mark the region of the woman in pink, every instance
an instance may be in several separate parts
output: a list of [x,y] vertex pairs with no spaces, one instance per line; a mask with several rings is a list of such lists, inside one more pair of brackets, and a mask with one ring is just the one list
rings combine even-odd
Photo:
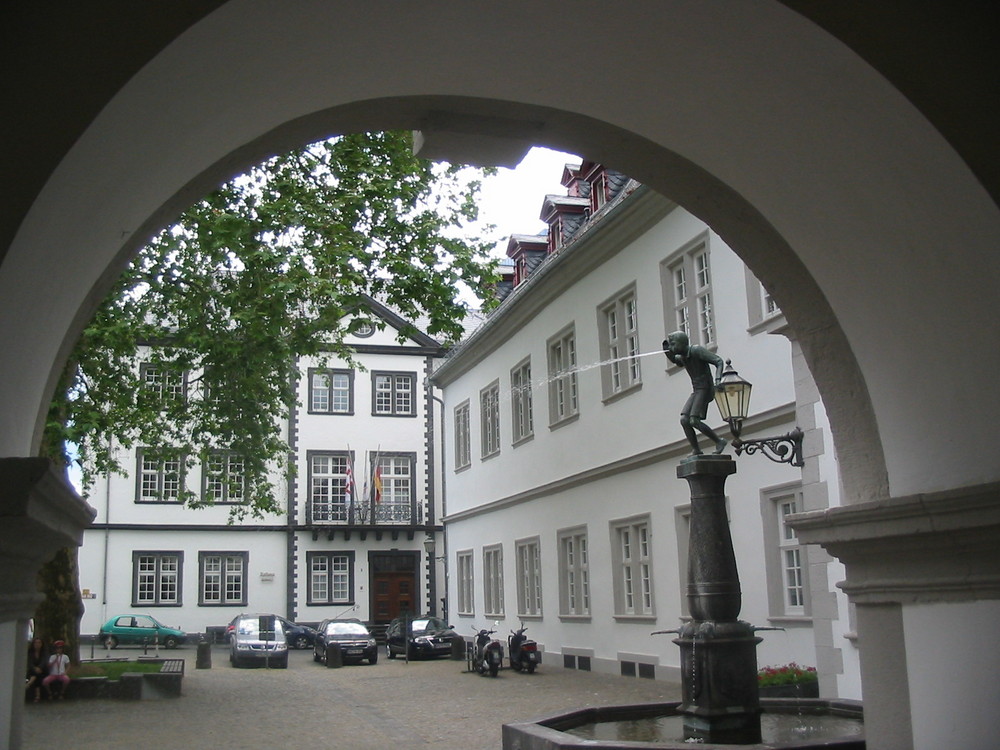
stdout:
[[53,643],[55,651],[49,658],[48,665],[48,675],[42,680],[42,685],[50,690],[50,697],[52,693],[51,685],[55,682],[59,682],[58,696],[61,700],[64,697],[65,691],[70,682],[67,672],[70,662],[69,657],[64,654],[64,641],[58,640]]

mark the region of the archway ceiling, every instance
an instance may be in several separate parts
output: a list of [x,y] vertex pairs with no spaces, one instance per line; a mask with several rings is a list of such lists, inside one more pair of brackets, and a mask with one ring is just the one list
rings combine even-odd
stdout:
[[[26,32],[14,52],[23,56],[14,76],[23,104],[5,126],[15,128],[7,142],[16,168],[23,168],[5,205],[2,229],[9,239],[21,216],[57,163],[61,171],[70,169],[63,155],[77,156],[77,169],[98,154],[101,160],[90,161],[94,175],[104,179],[77,185],[75,196],[67,180],[61,198],[54,188],[46,218],[49,222],[57,207],[69,209],[60,218],[66,229],[35,225],[21,233],[38,240],[54,231],[80,230],[73,238],[82,248],[106,248],[115,241],[108,234],[109,227],[94,227],[95,235],[82,232],[88,213],[99,210],[102,202],[139,200],[135,195],[122,196],[122,191],[134,191],[136,185],[123,185],[117,176],[129,173],[128,153],[135,143],[152,135],[161,139],[154,175],[149,177],[149,186],[175,182],[173,197],[152,210],[123,211],[119,217],[121,235],[132,235],[134,243],[169,219],[171,209],[197,198],[218,179],[276,148],[326,134],[324,120],[335,127],[414,126],[414,112],[405,112],[408,105],[447,108],[447,99],[408,98],[429,81],[443,81],[442,90],[462,91],[452,109],[492,116],[508,116],[529,123],[544,116],[541,105],[550,100],[563,104],[549,112],[549,130],[538,140],[609,162],[649,184],[663,189],[710,223],[749,260],[762,279],[773,288],[804,341],[804,350],[823,392],[838,434],[849,439],[838,446],[842,463],[852,464],[851,450],[870,453],[868,466],[852,472],[857,481],[847,494],[864,499],[864,486],[875,496],[883,495],[885,480],[878,476],[883,463],[876,447],[881,441],[874,419],[865,418],[870,390],[881,411],[877,418],[883,429],[888,425],[898,444],[886,463],[890,472],[901,478],[899,491],[953,481],[951,477],[934,478],[933,462],[920,460],[924,449],[899,426],[910,416],[907,397],[930,404],[909,429],[918,433],[944,420],[956,404],[945,404],[938,398],[942,384],[951,384],[953,372],[947,363],[933,362],[922,387],[908,386],[914,393],[897,393],[883,375],[893,370],[881,363],[884,358],[913,370],[922,361],[914,352],[912,332],[898,337],[869,335],[867,321],[872,321],[872,331],[886,330],[885,311],[870,279],[868,288],[856,290],[843,268],[859,258],[858,243],[871,250],[864,255],[868,274],[879,279],[889,278],[909,250],[914,257],[947,270],[946,262],[921,250],[920,223],[928,221],[917,206],[926,206],[929,195],[950,196],[936,184],[942,180],[968,182],[939,144],[926,152],[928,164],[913,164],[912,153],[900,149],[899,162],[869,176],[863,174],[867,156],[874,162],[887,157],[878,147],[879,138],[853,140],[869,109],[880,110],[881,116],[870,118],[880,128],[898,127],[901,140],[932,144],[935,137],[924,121],[899,114],[907,110],[877,76],[859,68],[837,45],[774,3],[739,7],[754,24],[740,25],[731,18],[712,18],[707,5],[680,1],[675,4],[650,3],[643,14],[640,2],[631,7],[636,16],[607,15],[605,3],[583,3],[572,6],[577,31],[588,18],[592,33],[595,19],[608,22],[603,27],[617,52],[606,60],[592,57],[570,58],[569,46],[559,60],[550,58],[534,67],[535,55],[511,55],[512,78],[535,81],[535,90],[511,89],[507,80],[494,78],[486,88],[500,96],[493,100],[475,100],[476,86],[452,85],[461,55],[482,56],[484,40],[463,33],[462,21],[484,25],[480,12],[467,3],[453,3],[437,28],[428,24],[426,5],[397,2],[382,9],[397,35],[421,27],[428,37],[438,36],[438,47],[423,39],[412,40],[408,50],[394,48],[392,33],[363,37],[369,48],[360,47],[333,66],[332,37],[338,23],[309,30],[314,46],[326,31],[328,82],[317,78],[299,83],[302,88],[346,85],[346,102],[360,102],[369,90],[384,95],[396,93],[381,105],[368,101],[355,110],[344,102],[327,111],[285,107],[292,101],[307,101],[311,91],[294,90],[299,78],[288,75],[284,89],[272,89],[258,100],[252,113],[240,109],[249,101],[223,85],[212,91],[199,91],[200,75],[225,82],[230,64],[241,68],[230,80],[248,82],[238,76],[259,63],[261,72],[285,65],[291,71],[297,59],[306,65],[313,61],[309,54],[324,54],[316,47],[286,48],[285,57],[270,57],[266,34],[259,37],[259,56],[236,34],[198,35],[213,26],[211,17],[191,28],[194,33],[180,39],[191,51],[214,56],[215,67],[181,72],[185,59],[174,56],[172,65],[162,62],[177,45],[169,46],[174,37],[220,3],[181,3],[166,27],[134,15],[130,4],[113,2],[98,5],[108,15],[50,18],[19,8],[17,15],[26,29],[40,29],[44,38],[47,21],[62,32],[75,20],[84,31],[95,31],[82,45],[73,33],[50,34],[50,38],[67,43],[40,47],[23,43],[28,39],[40,46],[38,37]],[[506,23],[490,28],[498,34],[489,40],[494,52],[517,53],[521,44],[537,55],[559,39],[544,31],[561,26],[553,16],[558,5],[513,2],[493,11],[489,18],[504,14]],[[0,413],[0,426],[15,429],[39,400],[38,373],[62,356],[39,338],[39,345],[21,359],[20,370],[13,371],[13,390],[24,387],[21,401],[8,413]],[[90,302],[73,297],[80,289],[55,285],[46,292],[53,301],[43,321],[24,315],[24,329],[65,329],[67,306],[77,309],[72,327],[79,325],[101,284],[95,280]],[[988,287],[990,269],[985,274],[952,281],[944,295],[955,308],[949,311],[950,321],[975,318],[979,287]],[[746,148],[744,131],[781,133],[793,119],[805,129],[824,134],[823,145],[814,154],[793,139],[774,135],[759,140],[760,148]],[[187,97],[192,91],[203,107],[180,127],[171,128],[169,103],[162,94],[173,86]],[[827,205],[823,199],[801,202],[801,186],[816,182],[815,175],[827,175],[852,187]],[[941,117],[933,123],[955,143],[963,144],[976,124],[990,125],[989,117],[962,117]],[[151,118],[132,133],[108,129],[102,141],[100,125],[121,117],[123,108],[134,113],[159,110],[162,119]],[[968,214],[974,226],[978,216],[995,213],[984,208],[980,199],[962,202],[967,187],[937,207],[950,215]],[[253,1],[233,0],[220,8],[215,31],[239,26],[238,11],[261,8]],[[890,37],[886,17],[866,35],[847,23],[845,34],[858,47],[873,43]],[[398,81],[377,79],[373,65],[366,65],[367,56],[376,59],[399,59]],[[884,197],[913,192],[913,214],[904,210],[884,211],[884,217],[876,216]],[[946,110],[947,97],[934,98],[937,88],[933,85],[907,92],[911,97],[927,99],[929,114]],[[821,14],[820,3],[785,3],[815,14],[818,22],[834,29],[850,17]],[[895,291],[892,301],[906,317],[914,318],[917,300]],[[850,86],[841,91],[834,78],[824,87],[818,86],[809,76],[829,77],[841,65]],[[548,13],[544,28],[530,26],[519,35],[502,36],[499,32],[520,22],[531,22]],[[767,81],[815,87],[791,100],[782,100],[782,85],[768,86]],[[989,171],[976,160],[977,148],[967,147],[961,153],[984,183]],[[201,173],[171,172],[176,160],[201,158]],[[94,268],[85,249],[80,258],[64,257],[67,272]],[[730,43],[697,49],[704,34],[730,33]],[[835,163],[822,162],[827,150],[848,153],[856,147],[872,149]],[[815,229],[836,219],[839,244],[815,234]],[[813,251],[806,273],[789,246]],[[959,481],[969,482],[989,478],[964,464]],[[947,332],[946,320],[934,319],[928,332],[942,340]],[[28,251],[0,266],[0,279],[12,260],[30,267]],[[830,294],[843,299],[835,317],[825,303]],[[590,117],[572,114],[576,101],[588,104]],[[649,64],[652,58],[673,56],[673,63],[660,68]],[[642,73],[645,85],[620,86],[623,81],[632,82],[630,73]],[[633,23],[662,13],[661,26]],[[581,88],[575,101],[572,94],[580,79],[592,82],[592,89]],[[547,75],[561,67],[564,77],[570,72],[566,61],[573,62],[572,79]],[[532,104],[503,102],[505,91],[511,100],[522,94]],[[153,58],[153,63],[132,80],[128,74]],[[602,107],[601,92],[607,92],[618,104]],[[271,118],[271,128],[255,129],[253,121]],[[804,62],[800,67],[775,67],[782,60]],[[102,109],[105,100],[120,88],[124,94]],[[425,57],[405,58],[423,43]],[[669,13],[676,11],[684,16],[672,28]],[[692,52],[690,59],[676,60],[680,49]],[[989,421],[988,416],[973,420],[972,430]],[[676,96],[677,107],[672,111],[664,96]],[[949,457],[961,458],[960,448],[951,445]],[[891,132],[881,133],[881,144],[891,144]],[[697,33],[688,33],[688,22],[702,25]],[[262,27],[246,27],[242,33],[260,34]],[[971,293],[962,297],[957,290],[964,282]],[[104,162],[124,159],[115,171]],[[57,74],[62,60],[68,85]],[[47,245],[68,244],[52,235]],[[785,32],[794,28],[794,35],[780,38],[778,26]],[[747,86],[741,90],[738,79],[745,71]],[[119,260],[131,248],[125,243],[119,249]],[[630,50],[633,35],[644,43]],[[711,137],[698,141],[699,134],[712,129]],[[131,159],[144,159],[142,152],[132,150]],[[357,18],[345,18],[344,25],[361,23]],[[571,31],[560,28],[564,45]],[[218,144],[220,135],[231,140],[228,146]],[[827,110],[816,105],[818,99],[831,104]],[[785,121],[775,116],[778,111],[788,112]],[[536,46],[524,41],[529,30]],[[365,4],[377,14],[380,4]],[[970,347],[985,337],[967,339]],[[852,120],[839,129],[837,119]],[[145,79],[145,90],[135,83],[139,78]],[[753,48],[755,32],[760,54]],[[34,88],[26,88],[35,73]],[[656,73],[665,77],[656,86]],[[627,55],[631,69],[621,63]],[[40,246],[27,240],[24,247]],[[758,197],[743,198],[741,191]],[[643,142],[645,132],[654,140]],[[663,147],[670,142],[677,151]],[[290,41],[277,36],[276,43]],[[451,36],[441,30],[450,26]],[[683,106],[698,101],[698,107]],[[926,195],[918,195],[925,184]],[[818,62],[810,65],[814,53]],[[69,345],[64,339],[61,352]]]
[[[7,183],[6,199],[0,206],[0,260],[29,205],[56,164],[100,110],[131,76],[183,31],[228,0],[179,0],[158,4],[154,13],[147,4],[124,0],[98,0],[88,3],[51,4],[20,0],[4,11],[5,26],[10,30],[2,49],[10,105],[0,126],[8,151],[7,170],[18,179]],[[1000,4],[976,1],[940,3],[831,3],[826,0],[779,0],[849,46],[891,82],[929,119],[963,158],[996,201],[1000,203],[1000,159],[996,158],[995,136],[1000,130],[1000,68],[996,65],[995,41],[1000,28]]]

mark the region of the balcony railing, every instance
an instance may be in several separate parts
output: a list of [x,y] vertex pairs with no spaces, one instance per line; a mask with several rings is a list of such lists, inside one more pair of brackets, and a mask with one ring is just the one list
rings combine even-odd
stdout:
[[311,523],[316,525],[331,526],[410,526],[423,524],[424,518],[424,504],[419,502],[415,503],[396,503],[388,502],[374,503],[367,501],[349,504],[318,505],[314,503],[311,509]]

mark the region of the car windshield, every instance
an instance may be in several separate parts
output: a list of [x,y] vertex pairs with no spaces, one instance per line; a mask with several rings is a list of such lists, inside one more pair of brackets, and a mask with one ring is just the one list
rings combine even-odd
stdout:
[[444,630],[446,627],[443,621],[437,618],[424,618],[422,619],[416,619],[412,621],[412,632],[435,630]]
[[[236,628],[238,633],[244,635],[258,635],[260,632],[260,621],[267,618],[250,617],[240,619],[237,623]],[[275,619],[274,622],[275,633],[279,635],[283,634],[283,627],[280,620]]]
[[327,625],[327,635],[370,635],[367,629],[362,623],[346,622],[332,622]]

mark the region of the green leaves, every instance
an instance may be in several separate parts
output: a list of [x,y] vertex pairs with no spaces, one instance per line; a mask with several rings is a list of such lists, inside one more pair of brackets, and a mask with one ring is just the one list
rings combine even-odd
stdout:
[[[189,457],[211,450],[233,450],[244,458],[249,513],[281,512],[267,477],[275,470],[287,471],[287,446],[277,430],[292,401],[295,360],[328,350],[349,361],[345,312],[362,308],[367,295],[379,299],[409,319],[426,319],[429,332],[447,342],[461,336],[465,305],[459,298],[460,283],[486,298],[495,281],[495,263],[486,257],[490,245],[467,228],[477,217],[478,180],[464,181],[460,170],[414,158],[409,133],[360,133],[325,141],[274,158],[214,191],[189,209],[138,253],[80,338],[50,412],[46,445],[50,453],[66,442],[77,445],[86,483],[107,472],[135,469],[117,464],[117,457],[139,446],[173,446]],[[183,399],[152,392],[138,363],[139,346],[152,346],[148,364],[167,373],[188,373]]]

